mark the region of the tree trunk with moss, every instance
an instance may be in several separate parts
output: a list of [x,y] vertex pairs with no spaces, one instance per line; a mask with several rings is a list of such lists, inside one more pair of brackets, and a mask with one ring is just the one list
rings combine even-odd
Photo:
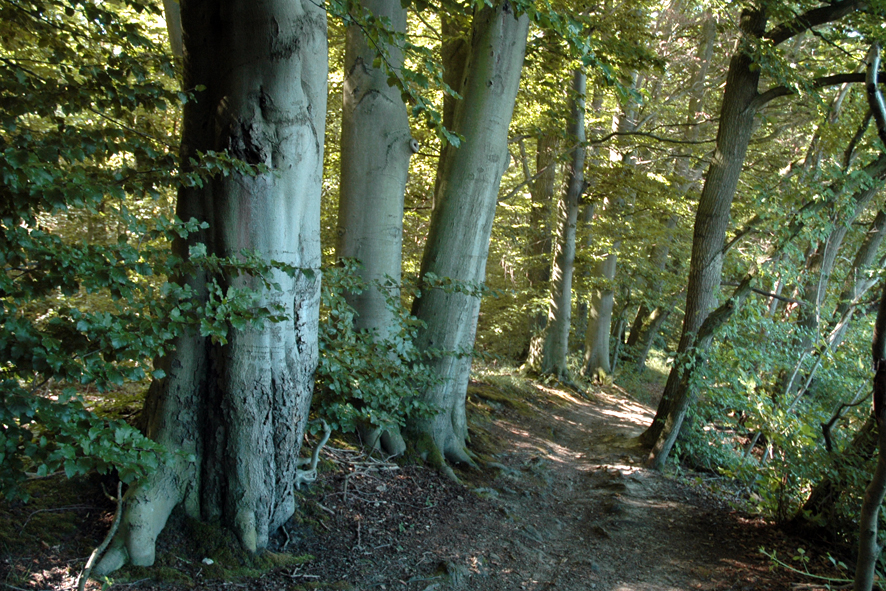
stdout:
[[479,294],[436,286],[429,277],[447,278],[470,288],[480,287],[484,280],[492,226],[501,178],[508,165],[507,138],[522,66],[528,28],[528,16],[515,16],[509,1],[477,8],[474,16],[464,81],[458,90],[463,98],[455,107],[453,130],[464,138],[459,148],[445,150],[440,167],[436,198],[420,272],[422,293],[413,306],[413,314],[425,324],[417,336],[417,346],[426,352],[443,351],[442,355],[428,362],[440,382],[422,393],[422,400],[437,411],[431,418],[411,420],[407,434],[422,455],[442,467],[444,458],[458,462],[471,462],[466,448],[467,430],[465,402],[480,303]]
[[[372,67],[379,50],[366,37],[360,25],[348,26],[345,48],[345,75],[343,97],[340,192],[336,257],[357,259],[361,264],[360,275],[366,287],[359,293],[346,293],[345,298],[356,311],[355,329],[373,331],[379,339],[386,338],[391,327],[398,326],[396,311],[388,301],[399,301],[401,271],[402,231],[404,196],[410,157],[419,147],[410,135],[406,107],[399,90],[387,84],[385,69]],[[397,425],[376,426],[362,422],[359,428],[362,440],[372,448],[382,447],[389,454],[399,454],[406,450]],[[378,18],[387,18],[393,30],[403,32],[406,27],[406,11],[398,0],[361,0],[362,7]],[[394,46],[387,48],[389,67],[396,69],[402,65],[402,53]]]
[[[245,549],[253,552],[266,546],[270,535],[291,517],[296,508],[295,481],[301,440],[308,415],[317,356],[319,280],[315,272],[288,274],[274,270],[272,278],[281,288],[271,291],[249,277],[219,278],[222,288],[251,288],[257,292],[261,307],[277,306],[289,319],[279,323],[228,330],[228,344],[220,347],[197,335],[184,335],[161,365],[167,376],[152,385],[145,407],[147,434],[178,454],[144,482],[132,487],[126,494],[122,524],[96,573],[108,573],[128,562],[142,566],[154,563],[155,540],[175,506],[194,518],[219,521],[232,529]],[[211,255],[235,256],[244,249],[256,252],[262,259],[279,261],[303,269],[318,269],[320,261],[319,224],[327,77],[325,11],[312,2],[287,1],[201,0],[181,4],[185,46],[185,88],[206,88],[185,105],[182,147],[183,162],[209,151],[226,151],[246,163],[268,167],[254,175],[232,172],[209,179],[203,187],[181,190],[176,215],[209,222],[210,229],[175,248],[186,257],[189,246],[201,241]],[[189,282],[206,298],[208,277],[193,277]]]

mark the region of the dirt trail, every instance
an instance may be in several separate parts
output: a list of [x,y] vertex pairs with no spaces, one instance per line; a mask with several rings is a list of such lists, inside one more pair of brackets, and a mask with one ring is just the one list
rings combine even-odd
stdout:
[[[651,410],[626,398],[598,391],[589,401],[560,390],[537,387],[536,395],[519,412],[510,406],[472,396],[481,408],[494,406],[488,418],[477,421],[475,432],[508,445],[483,467],[483,483],[454,497],[434,497],[446,509],[414,524],[424,531],[419,537],[385,527],[386,519],[407,519],[408,511],[378,517],[370,503],[347,510],[359,512],[362,523],[377,523],[371,535],[378,552],[366,552],[363,566],[334,552],[305,567],[308,571],[341,577],[355,584],[356,589],[405,589],[418,591],[471,590],[562,590],[665,591],[695,589],[787,589],[797,577],[783,571],[770,572],[768,560],[758,553],[759,546],[789,548],[792,542],[758,520],[748,518],[698,487],[683,484],[641,467],[643,457],[633,440],[653,418]],[[384,505],[397,504],[396,486],[387,486],[392,498],[373,497]],[[347,519],[337,503],[335,522],[341,527]],[[324,503],[331,504],[341,497],[334,493],[323,496]],[[399,549],[384,555],[384,548]]]
[[[172,519],[158,543],[158,564],[154,569],[117,573],[112,588],[130,591],[198,589],[264,591],[317,589],[435,591],[647,591],[788,589],[801,578],[782,569],[773,570],[757,548],[777,549],[782,557],[803,545],[817,567],[816,550],[734,510],[704,490],[642,468],[642,453],[632,441],[652,419],[652,411],[609,388],[584,397],[518,380],[508,385],[473,384],[469,394],[472,446],[485,461],[482,468],[462,473],[465,485],[456,485],[431,469],[374,460],[352,450],[327,448],[321,478],[305,492],[301,511],[274,540],[272,551],[311,556],[305,563],[238,578],[232,569],[214,577],[205,556],[189,553],[184,521]],[[59,544],[14,547],[0,562],[0,585],[25,590],[70,589],[89,549],[99,542],[111,518],[111,506],[97,519],[87,520],[94,526]],[[26,507],[2,512],[21,531],[34,514]],[[99,590],[99,582],[90,582],[89,590]]]

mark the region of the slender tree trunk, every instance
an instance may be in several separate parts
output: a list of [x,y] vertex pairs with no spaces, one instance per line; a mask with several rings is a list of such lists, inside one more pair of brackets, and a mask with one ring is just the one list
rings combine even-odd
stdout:
[[[356,310],[355,329],[372,331],[381,339],[389,337],[389,330],[397,324],[396,310],[389,305],[389,301],[399,301],[399,286],[401,275],[402,231],[404,196],[410,157],[419,147],[411,137],[405,104],[398,89],[388,85],[385,69],[372,67],[379,48],[367,40],[361,27],[351,24],[346,37],[341,150],[341,173],[336,254],[338,258],[354,258],[362,263],[360,274],[366,286],[360,293],[345,293],[346,300]],[[406,450],[397,425],[376,426],[364,424],[360,426],[361,439],[372,449],[381,445],[388,454],[399,454]],[[362,0],[360,5],[375,16],[388,19],[393,30],[403,32],[406,27],[406,11],[398,0]],[[397,70],[402,64],[402,53],[395,47],[387,47],[388,66]]]
[[596,264],[595,276],[608,282],[607,286],[593,289],[590,300],[588,323],[585,335],[585,351],[582,374],[587,377],[601,377],[611,372],[610,359],[610,330],[614,300],[614,292],[610,284],[615,279],[617,259],[615,253],[608,253],[604,259]]
[[641,372],[645,370],[650,351],[657,335],[661,332],[662,328],[669,318],[671,313],[678,303],[681,293],[673,297],[671,302],[655,308],[649,316],[649,322],[639,337],[635,347],[636,363],[637,370]]
[[[804,360],[813,350],[817,341],[821,321],[821,308],[825,298],[838,253],[851,226],[882,188],[883,165],[886,161],[882,156],[865,168],[875,179],[874,185],[857,192],[854,197],[854,208],[847,217],[837,222],[825,241],[820,242],[807,260],[807,279],[803,289],[805,305],[800,307],[800,314],[797,324],[804,331],[799,350],[800,358],[792,371],[786,373],[777,385],[777,391],[789,395],[793,392],[796,378],[800,375]],[[835,339],[828,339],[828,347],[832,347]]]
[[841,343],[854,311],[856,305],[860,298],[876,284],[878,278],[868,276],[868,271],[874,266],[880,246],[886,236],[886,212],[880,210],[868,229],[863,242],[856,253],[853,263],[844,281],[845,286],[838,299],[839,303],[834,313],[828,343],[831,349],[836,348]]
[[[727,76],[715,151],[700,198],[695,221],[684,322],[677,353],[677,361],[672,369],[653,423],[642,436],[644,443],[654,446],[653,465],[662,466],[671,450],[692,396],[691,385],[695,365],[679,362],[691,348],[695,350],[694,357],[707,354],[696,337],[715,301],[721,278],[723,247],[733,199],[751,135],[756,111],[753,102],[757,95],[760,72],[751,55],[740,49],[732,57]],[[760,38],[765,31],[766,11],[746,9],[742,12],[740,26],[742,33],[750,38]]]
[[[691,142],[699,138],[701,124],[699,119],[702,109],[706,92],[707,75],[713,58],[713,52],[716,39],[716,19],[707,13],[702,24],[701,39],[697,54],[698,63],[690,82],[690,99],[687,111],[687,126],[684,135],[684,139]],[[676,173],[683,178],[683,184],[680,188],[682,193],[689,191],[699,177],[699,172],[693,170],[691,160],[688,156],[679,157],[676,162]]]
[[[542,289],[549,287],[551,274],[552,231],[550,226],[551,208],[556,176],[556,160],[559,143],[559,137],[550,132],[538,137],[536,152],[536,169],[538,176],[531,190],[530,237],[528,252],[531,261],[528,273],[529,284],[533,294],[533,302],[542,300]],[[533,303],[529,318],[529,343],[527,347],[527,360],[530,367],[537,366],[542,356],[547,318],[546,312],[540,303]]]
[[[154,563],[154,542],[173,508],[180,503],[190,516],[219,520],[234,531],[242,545],[251,552],[267,546],[269,535],[293,515],[298,454],[310,403],[317,356],[319,281],[313,274],[272,273],[281,290],[267,290],[247,276],[229,280],[228,287],[257,289],[261,306],[279,306],[290,320],[258,328],[230,329],[226,346],[215,346],[196,334],[181,337],[171,355],[160,363],[167,377],[153,384],[146,404],[148,434],[179,454],[147,480],[126,492],[125,513],[118,534],[95,572],[109,573],[128,561],[140,566]],[[267,165],[269,172],[250,176],[234,172],[211,179],[203,189],[185,189],[180,193],[177,213],[183,220],[192,217],[210,222],[210,231],[190,239],[203,242],[211,255],[236,256],[244,249],[255,251],[261,258],[317,270],[320,261],[319,208],[322,173],[327,73],[325,11],[312,2],[286,1],[202,0],[182,4],[182,19],[186,49],[185,88],[206,88],[185,105],[182,151],[184,164],[200,152],[226,150],[246,163]],[[205,294],[204,281],[198,276],[192,283]],[[180,244],[177,252],[187,253],[187,245]]]
[[859,518],[859,531],[858,554],[853,591],[870,591],[873,586],[876,566],[882,547],[878,538],[878,527],[880,507],[886,495],[886,287],[884,289],[880,302],[872,340],[872,354],[875,372],[873,383],[873,417],[877,425],[877,437],[879,450],[876,467],[871,480],[865,491]]
[[183,59],[183,44],[181,14],[180,4],[178,0],[163,0],[164,14],[170,46],[173,56],[179,59]]
[[564,377],[568,376],[567,359],[572,307],[572,284],[576,247],[576,231],[580,198],[584,190],[585,134],[585,110],[586,74],[579,68],[573,75],[573,91],[569,137],[578,144],[572,153],[566,190],[558,203],[558,226],[551,281],[550,303],[548,312],[541,363],[536,366],[541,373]]
[[471,44],[464,83],[459,89],[463,99],[456,105],[453,129],[464,137],[461,147],[447,151],[441,164],[437,196],[421,266],[422,294],[414,303],[413,314],[425,324],[417,338],[417,346],[424,351],[440,350],[446,353],[430,363],[431,370],[442,379],[439,384],[422,393],[423,400],[438,411],[432,418],[411,421],[410,435],[419,452],[441,467],[444,458],[460,462],[470,462],[465,445],[467,434],[465,399],[480,303],[480,296],[435,287],[428,280],[429,274],[477,286],[484,281],[491,229],[501,178],[507,166],[507,137],[521,72],[528,28],[528,16],[516,17],[508,1],[477,9],[473,20]]

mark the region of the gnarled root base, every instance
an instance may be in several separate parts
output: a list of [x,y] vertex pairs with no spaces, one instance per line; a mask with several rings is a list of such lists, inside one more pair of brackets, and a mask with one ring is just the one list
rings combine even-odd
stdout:
[[128,562],[138,566],[150,566],[154,564],[156,539],[164,527],[172,511],[182,501],[182,493],[178,484],[181,480],[180,475],[175,473],[173,466],[161,469],[146,482],[129,489],[124,497],[125,511],[117,533],[101,560],[93,570],[93,574],[99,576],[106,575],[122,567]]

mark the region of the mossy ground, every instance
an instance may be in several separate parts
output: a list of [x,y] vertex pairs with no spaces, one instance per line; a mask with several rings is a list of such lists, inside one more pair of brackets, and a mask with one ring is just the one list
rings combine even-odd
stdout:
[[285,568],[294,568],[312,559],[309,555],[299,555],[282,552],[263,551],[253,554],[246,551],[240,546],[232,532],[217,523],[205,522],[174,514],[158,541],[158,553],[155,565],[150,567],[126,566],[113,576],[114,582],[128,582],[146,579],[151,579],[161,583],[195,586],[199,581],[216,581],[235,582],[252,578],[260,578],[272,571]]

